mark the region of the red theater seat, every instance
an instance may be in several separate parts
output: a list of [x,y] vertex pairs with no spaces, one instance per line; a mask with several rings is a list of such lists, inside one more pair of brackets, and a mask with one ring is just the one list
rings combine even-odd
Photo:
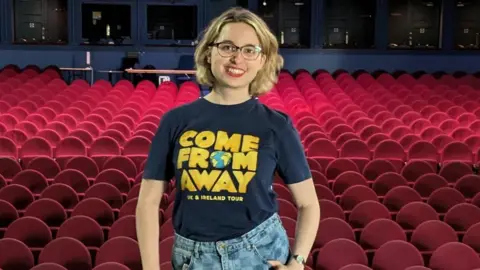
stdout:
[[366,256],[364,252],[361,247],[352,240],[344,239],[338,239],[331,241],[322,248],[319,253],[317,257],[316,264],[316,269],[322,269],[329,270],[340,269],[345,266],[357,263],[363,265],[368,265],[368,261]]
[[[375,269],[382,269],[403,270],[413,266],[423,266],[424,262],[423,258],[418,250],[411,244],[405,241],[399,240],[392,240],[382,245],[375,253],[373,258],[372,267]],[[398,254],[402,254],[402,256],[397,256]]]
[[88,248],[92,250],[96,250],[105,242],[104,235],[102,229],[98,223],[93,219],[87,216],[78,215],[70,218],[61,225],[59,229],[57,234],[57,238],[64,237],[69,237],[75,239],[79,241]]
[[453,243],[446,243],[441,246],[434,251],[431,257],[429,265],[431,269],[439,269],[443,270],[452,269],[464,270],[475,269],[480,268],[480,259],[477,253],[470,247],[464,244],[460,243]]
[[329,218],[323,219],[320,223],[313,248],[320,248],[324,246],[331,241],[337,239],[347,239],[355,241],[355,236],[353,231],[349,224],[343,220],[338,218],[331,217]]
[[87,248],[79,241],[75,239],[67,237],[60,237],[50,242],[41,252],[38,259],[38,263],[55,263],[65,267],[65,268],[73,270],[91,270],[92,268],[91,256]]
[[4,238],[0,240],[0,254],[3,254],[0,257],[0,268],[4,270],[29,270],[33,268],[34,264],[34,258],[30,250],[25,244],[18,240],[10,238]]

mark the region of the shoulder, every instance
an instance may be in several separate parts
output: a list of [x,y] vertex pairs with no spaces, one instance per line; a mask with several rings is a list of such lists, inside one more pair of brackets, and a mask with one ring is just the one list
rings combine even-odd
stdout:
[[262,109],[266,117],[268,122],[270,123],[272,129],[279,131],[292,126],[292,121],[291,117],[287,114],[278,110],[273,109],[263,104],[261,104]]

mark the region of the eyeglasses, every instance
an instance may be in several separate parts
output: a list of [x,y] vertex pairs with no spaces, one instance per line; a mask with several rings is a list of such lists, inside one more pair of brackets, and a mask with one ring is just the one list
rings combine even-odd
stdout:
[[210,45],[216,47],[217,47],[220,56],[225,57],[232,57],[238,51],[240,51],[245,60],[256,60],[260,54],[261,54],[262,50],[259,46],[251,45],[247,45],[240,47],[235,45],[228,42],[223,42],[219,43],[214,43]]

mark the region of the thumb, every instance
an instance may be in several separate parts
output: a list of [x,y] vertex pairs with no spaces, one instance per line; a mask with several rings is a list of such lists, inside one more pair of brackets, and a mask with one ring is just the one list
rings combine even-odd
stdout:
[[283,264],[279,261],[273,260],[269,260],[268,263],[273,267],[277,267],[282,265]]

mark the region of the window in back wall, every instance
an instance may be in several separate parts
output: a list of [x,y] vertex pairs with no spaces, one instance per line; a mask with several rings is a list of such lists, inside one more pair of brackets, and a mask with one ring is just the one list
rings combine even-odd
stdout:
[[197,39],[197,14],[198,10],[196,5],[147,5],[147,30],[148,39],[153,40],[170,40],[174,42],[185,40],[189,41]]
[[463,50],[476,50],[480,49],[480,0],[456,0],[455,17],[455,48]]
[[442,0],[389,0],[389,48],[394,49],[436,49],[440,48],[440,28]]
[[232,7],[237,7],[248,8],[248,0],[210,0],[210,8],[209,10],[210,20],[218,16],[225,11]]
[[14,8],[14,43],[33,44],[58,44],[63,45],[68,43],[68,23],[67,0],[16,0],[13,2]]
[[82,44],[89,45],[132,45],[131,30],[131,5],[125,4],[106,4],[84,3],[82,5]]
[[289,48],[306,48],[310,47],[310,31],[311,9],[311,0],[258,0],[258,14],[263,18],[274,34],[279,42],[280,47]]
[[325,0],[324,13],[325,20],[324,31],[324,40],[323,47],[333,49],[369,49],[374,48],[375,30],[376,0]]

